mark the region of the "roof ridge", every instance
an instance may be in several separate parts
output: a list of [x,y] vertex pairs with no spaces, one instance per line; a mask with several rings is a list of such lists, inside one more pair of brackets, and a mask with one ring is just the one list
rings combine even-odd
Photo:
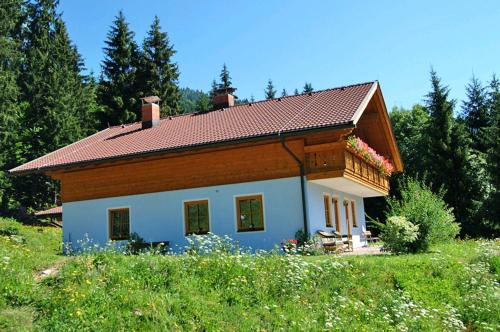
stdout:
[[291,98],[310,94],[314,94],[321,93],[327,91],[349,88],[351,88],[357,86],[372,84],[379,81],[376,80],[372,80],[374,81],[367,81],[365,82],[346,85],[323,89],[310,92],[303,92],[296,95],[289,95],[285,96],[277,97],[273,99],[264,99],[246,103],[237,104],[231,107],[230,108],[252,104],[267,102],[268,102],[279,99]]
[[[322,92],[335,90],[355,87],[356,86],[371,84],[379,81],[376,80],[363,82],[351,84],[329,88],[317,90],[310,92],[303,92],[296,95],[290,95],[278,97],[271,99],[265,99],[254,101],[250,101],[246,103],[236,104],[232,106],[228,107],[222,107],[222,108],[205,111],[201,111],[197,110],[193,112],[171,115],[167,115],[159,118],[161,120],[169,120],[172,118],[178,118],[186,116],[191,116],[195,114],[199,114],[210,113],[218,110],[235,108],[235,107],[255,104],[259,103],[270,102],[274,100],[297,97],[305,95],[322,93]],[[110,128],[128,126],[141,123],[141,121],[136,121],[130,123],[122,124],[109,127]]]

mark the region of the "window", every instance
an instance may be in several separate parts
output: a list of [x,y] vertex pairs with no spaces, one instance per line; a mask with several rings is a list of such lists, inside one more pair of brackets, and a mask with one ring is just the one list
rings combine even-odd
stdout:
[[347,228],[348,234],[348,239],[351,240],[352,238],[352,234],[351,223],[349,219],[349,202],[348,200],[344,200],[345,216]]
[[108,217],[109,219],[109,236],[111,240],[125,240],[129,239],[130,235],[130,227],[129,208],[122,208],[120,209],[110,209]]
[[332,227],[331,215],[330,206],[330,198],[329,194],[325,194],[323,195],[324,203],[324,209],[325,217],[326,227]]
[[340,233],[341,232],[340,223],[340,215],[339,211],[338,198],[335,197],[331,200],[333,201],[334,209],[335,221],[336,227],[336,231]]
[[208,200],[200,200],[198,201],[194,201],[184,202],[185,224],[185,230],[186,235],[195,234],[207,234],[209,231],[209,217]]
[[263,210],[262,195],[251,195],[253,196],[236,197],[237,219],[237,224],[238,232],[256,231],[260,231],[264,230],[264,221]]
[[355,201],[351,201],[351,210],[352,214],[353,226],[355,227],[359,226],[357,225],[356,210],[356,203]]

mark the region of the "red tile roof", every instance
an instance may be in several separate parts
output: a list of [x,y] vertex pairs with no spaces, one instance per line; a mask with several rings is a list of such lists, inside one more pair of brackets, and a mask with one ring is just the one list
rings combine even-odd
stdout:
[[35,216],[39,217],[55,215],[62,214],[62,206],[55,206],[57,207],[50,208],[46,210],[35,212]]
[[152,128],[141,130],[141,122],[111,127],[11,170],[14,173],[40,171],[80,164],[133,156],[225,142],[237,141],[242,139],[294,132],[315,128],[335,126],[351,123],[356,112],[373,89],[377,87],[377,82],[364,83],[314,92],[245,104],[204,113],[195,113],[161,119],[160,124]]

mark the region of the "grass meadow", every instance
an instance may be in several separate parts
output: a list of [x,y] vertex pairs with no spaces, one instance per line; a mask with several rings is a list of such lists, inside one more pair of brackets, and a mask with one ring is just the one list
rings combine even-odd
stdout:
[[[364,331],[500,331],[500,245],[499,241],[458,241],[434,247],[427,254],[342,257],[331,255],[309,256],[287,256],[275,253],[247,254],[230,254],[218,249],[203,255],[161,255],[150,253],[127,255],[111,250],[100,252],[88,252],[75,256],[61,256],[61,234],[59,229],[22,226],[12,220],[0,219],[0,331],[129,331],[133,330],[242,331],[271,331],[280,330],[303,331],[351,331],[356,329]],[[51,266],[60,266],[59,273],[42,279],[37,276],[37,272]]]

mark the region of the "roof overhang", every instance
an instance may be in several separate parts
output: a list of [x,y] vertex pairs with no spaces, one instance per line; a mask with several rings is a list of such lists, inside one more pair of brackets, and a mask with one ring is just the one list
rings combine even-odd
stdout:
[[49,166],[17,171],[14,169],[9,170],[10,173],[16,175],[23,175],[41,173],[49,173],[66,169],[100,165],[106,163],[121,161],[139,158],[151,157],[161,155],[167,155],[172,153],[187,152],[198,152],[205,149],[228,146],[247,143],[263,141],[275,139],[278,140],[282,137],[295,137],[306,134],[325,131],[355,128],[354,122],[350,121],[349,122],[326,126],[312,127],[304,129],[289,131],[282,131],[266,135],[245,137],[235,140],[231,140],[207,143],[205,144],[191,145],[177,148],[148,151],[137,153],[79,162],[55,165],[56,166]]

